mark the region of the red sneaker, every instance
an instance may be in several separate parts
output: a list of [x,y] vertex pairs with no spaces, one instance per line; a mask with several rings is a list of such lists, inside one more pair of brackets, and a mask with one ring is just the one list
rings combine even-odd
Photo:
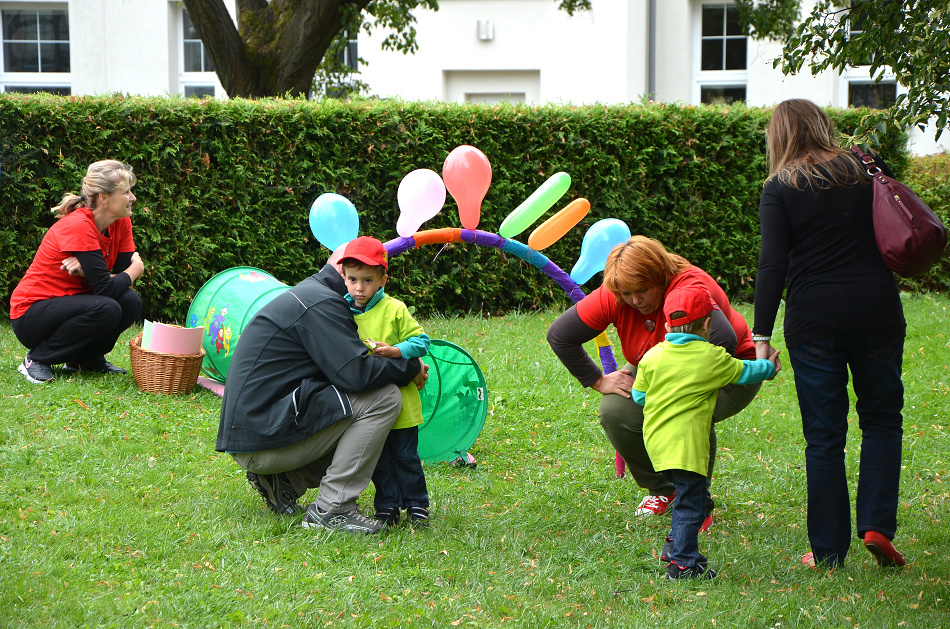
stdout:
[[635,515],[663,515],[676,495],[674,491],[674,494],[663,496],[647,495],[641,502],[635,511]]
[[875,531],[866,531],[864,537],[864,543],[866,547],[875,557],[878,563],[883,567],[900,567],[905,566],[906,562],[902,554],[895,549],[891,541],[882,534]]

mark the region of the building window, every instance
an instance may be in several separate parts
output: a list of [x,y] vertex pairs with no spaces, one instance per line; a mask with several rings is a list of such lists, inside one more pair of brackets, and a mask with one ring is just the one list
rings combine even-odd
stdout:
[[735,5],[706,5],[702,6],[701,71],[746,70],[746,57],[747,39],[739,23],[738,10]]
[[348,68],[353,72],[358,71],[358,40],[347,31],[345,34],[346,40],[346,44],[337,56],[338,63],[342,66]]
[[700,102],[704,104],[731,104],[737,102],[744,102],[746,98],[746,90],[745,86],[702,86]]
[[19,93],[24,94],[47,93],[64,96],[71,95],[71,87],[55,86],[31,85],[30,86],[22,85],[3,85],[3,91],[7,93]]
[[863,83],[851,81],[848,86],[849,90],[848,101],[849,106],[858,107],[868,107],[874,109],[886,109],[895,104],[897,93],[897,86],[895,82]]
[[40,10],[2,9],[3,56],[4,72],[37,73],[66,73],[70,71],[68,14],[65,10],[46,9]]
[[745,101],[748,76],[747,63],[747,38],[739,21],[739,12],[733,3],[711,3],[698,4],[698,13],[695,17],[698,30],[695,34],[698,40],[693,102],[697,101],[704,104],[728,104]]
[[46,92],[69,95],[70,91],[70,48],[68,11],[52,4],[41,8],[13,8],[8,5],[0,9],[0,31],[2,35],[2,46],[0,50],[0,91],[25,93]]
[[181,13],[181,59],[180,92],[186,97],[204,98],[216,96],[214,68],[210,57],[186,9],[182,6]]
[[[872,76],[870,66],[873,60],[872,55],[855,59],[845,74],[847,85],[847,104],[853,107],[868,107],[874,109],[885,109],[895,104],[898,87],[889,68],[878,69],[876,76]],[[868,12],[873,9],[869,0],[856,0],[851,3],[851,9],[848,16],[849,37],[854,37],[864,32],[868,24]]]
[[197,30],[190,19],[187,9],[183,9],[183,50],[184,72],[215,72],[212,63],[198,34]]

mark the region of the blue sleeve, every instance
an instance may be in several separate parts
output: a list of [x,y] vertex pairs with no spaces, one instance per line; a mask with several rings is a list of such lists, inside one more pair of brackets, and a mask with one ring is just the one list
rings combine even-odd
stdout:
[[632,398],[634,402],[642,406],[645,406],[646,393],[642,391],[636,389],[632,389],[631,394],[632,392]]
[[399,343],[394,346],[400,350],[403,359],[420,358],[428,354],[430,343],[430,337],[424,333],[417,336],[411,337],[404,341]]
[[743,371],[737,383],[741,385],[759,383],[775,375],[775,367],[773,363],[765,358],[753,360],[743,360]]

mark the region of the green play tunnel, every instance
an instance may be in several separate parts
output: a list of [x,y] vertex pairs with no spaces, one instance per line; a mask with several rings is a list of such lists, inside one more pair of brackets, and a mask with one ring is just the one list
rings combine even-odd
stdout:
[[252,267],[233,267],[217,274],[207,281],[196,294],[188,311],[186,321],[187,327],[205,327],[202,346],[206,353],[202,365],[202,373],[219,382],[225,382],[232,356],[245,326],[262,307],[287,290],[289,286],[281,282],[265,271]]
[[486,419],[488,407],[486,381],[476,361],[463,349],[447,341],[434,339],[431,343],[428,355],[422,359],[429,365],[429,379],[420,393],[424,423],[419,427],[418,446],[419,456],[425,463],[451,461],[465,455],[481,433]]

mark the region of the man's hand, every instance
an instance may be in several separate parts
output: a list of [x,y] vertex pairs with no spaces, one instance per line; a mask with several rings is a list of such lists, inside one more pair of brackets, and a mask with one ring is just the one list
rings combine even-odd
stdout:
[[418,390],[420,390],[424,387],[426,382],[428,379],[428,374],[429,366],[419,357],[419,361],[422,367],[419,373],[413,378],[412,382],[416,385]]
[[591,387],[602,394],[617,394],[627,398],[631,398],[631,391],[634,381],[631,370],[625,369],[621,369],[617,371],[602,375]]

